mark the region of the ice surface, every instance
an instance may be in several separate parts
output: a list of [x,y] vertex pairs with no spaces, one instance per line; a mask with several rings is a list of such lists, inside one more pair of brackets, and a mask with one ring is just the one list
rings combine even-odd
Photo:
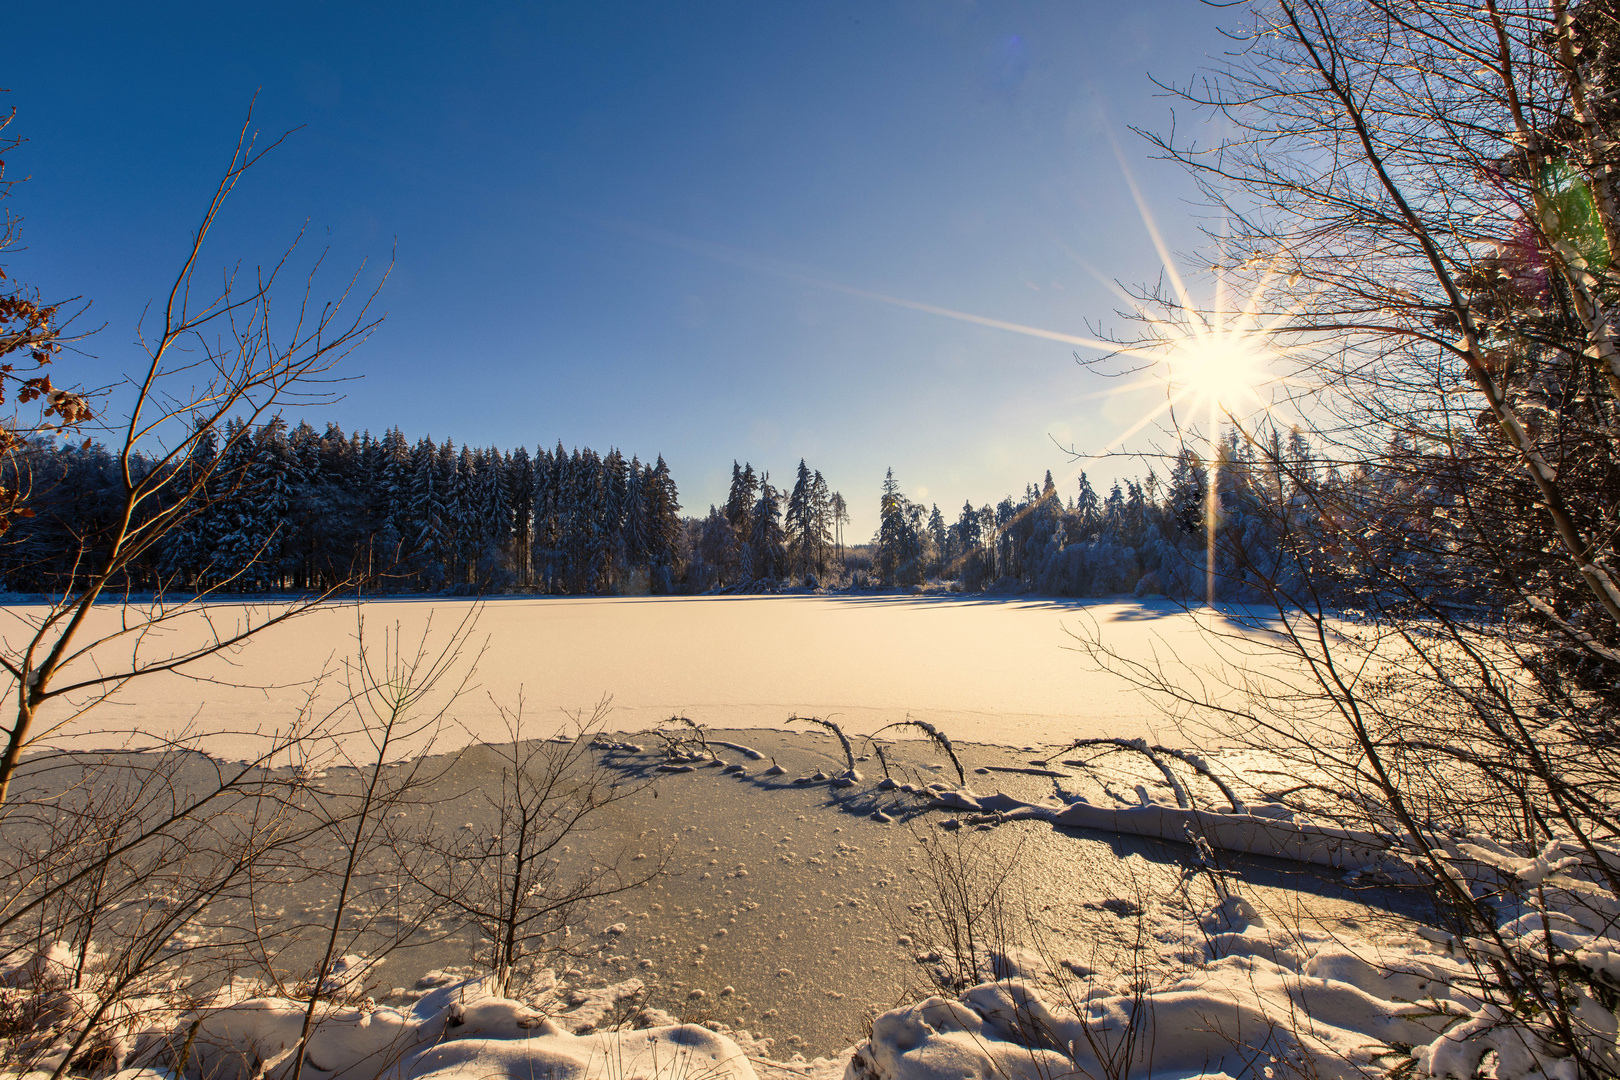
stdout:
[[[1109,645],[1134,659],[1170,658],[1200,673],[1255,667],[1255,657],[1238,654],[1168,602],[1088,603],[1019,599],[791,596],[659,598],[501,598],[486,603],[472,637],[488,645],[479,662],[475,690],[458,701],[433,750],[506,734],[495,705],[513,706],[521,689],[536,737],[551,735],[564,720],[563,710],[586,710],[611,695],[610,728],[635,732],[678,713],[713,728],[777,727],[793,715],[835,716],[845,730],[860,734],[908,717],[935,724],[957,741],[1049,745],[1084,736],[1148,737],[1164,720],[1133,686],[1093,669],[1068,632],[1095,628]],[[68,738],[98,730],[106,743],[118,732],[172,733],[190,726],[210,733],[205,748],[222,758],[250,755],[262,744],[249,733],[284,727],[306,702],[310,679],[323,670],[334,671],[319,699],[329,705],[342,696],[341,664],[354,655],[357,615],[354,605],[333,605],[272,629],[237,653],[190,669],[192,676],[153,674],[62,732]],[[378,600],[363,605],[368,641],[379,648],[385,630],[414,645],[431,623],[430,639],[441,643],[470,607],[467,600]],[[143,659],[159,658],[200,639],[206,626],[200,616],[182,619],[139,643]],[[22,605],[0,609],[0,636],[14,645],[44,609]],[[61,681],[98,664],[106,672],[129,660],[130,638],[69,665]],[[228,632],[246,612],[240,605],[218,604],[207,608],[212,625]],[[91,615],[90,631],[110,631],[120,612],[108,604]]]

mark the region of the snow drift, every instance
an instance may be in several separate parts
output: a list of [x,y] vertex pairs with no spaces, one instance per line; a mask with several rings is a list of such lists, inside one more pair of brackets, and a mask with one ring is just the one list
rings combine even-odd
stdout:
[[845,1080],[959,1080],[963,1077],[1044,1080],[1057,1076],[1176,1078],[1292,1074],[1330,1080],[1355,1080],[1387,1074],[1402,1063],[1424,1074],[1473,1077],[1485,1052],[1497,1052],[1497,1078],[1573,1075],[1572,1061],[1560,1060],[1464,990],[1474,979],[1469,966],[1446,947],[1414,934],[1378,942],[1344,940],[1324,933],[1285,932],[1267,926],[1244,901],[1233,896],[1211,913],[1204,923],[1205,964],[1166,985],[1145,991],[1108,986],[1081,986],[1025,964],[1011,977],[980,983],[955,998],[935,996],[876,1017],[870,1038],[855,1049]]
[[[634,1030],[573,1033],[563,1023],[519,1002],[490,994],[483,980],[471,980],[434,990],[405,1011],[387,1006],[322,1008],[309,1041],[303,1076],[316,1080],[489,1080],[499,1077],[569,1080],[757,1080],[744,1050],[728,1037],[694,1025],[671,1024]],[[148,1042],[169,1041],[198,1024],[186,1075],[218,1080],[290,1077],[307,1003],[284,998],[253,997],[182,1018],[168,1033],[147,1033]],[[138,1067],[115,1074],[115,1080],[173,1080],[170,1072]]]

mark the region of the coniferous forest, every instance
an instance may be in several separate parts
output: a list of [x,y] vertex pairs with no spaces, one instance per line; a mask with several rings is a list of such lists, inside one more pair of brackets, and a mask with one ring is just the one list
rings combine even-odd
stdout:
[[[373,591],[483,594],[510,591],[611,594],[629,591],[672,591],[682,561],[683,539],[677,488],[661,456],[652,464],[591,450],[477,449],[424,437],[412,445],[396,427],[379,438],[346,435],[335,423],[320,433],[306,423],[291,429],[279,417],[252,429],[230,424],[214,439],[208,432],[167,489],[184,491],[188,469],[208,479],[185,522],[131,564],[128,586],[137,590],[218,590],[247,593],[324,591],[362,582]],[[33,516],[16,523],[0,545],[0,572],[11,590],[54,590],[68,583],[78,551],[94,550],[96,537],[112,526],[119,489],[115,458],[98,444],[72,446],[34,444],[17,461],[33,494]]]
[[[1050,475],[993,505],[965,503],[954,517],[904,496],[891,470],[879,491],[880,527],[867,544],[846,544],[847,501],[801,459],[789,485],[777,486],[768,473],[735,462],[727,499],[700,518],[682,517],[677,483],[661,455],[651,465],[617,451],[475,448],[424,437],[412,443],[395,427],[380,438],[276,419],[254,427],[234,423],[204,437],[167,486],[181,492],[192,469],[207,481],[183,523],[132,562],[126,586],[136,591],[304,593],[361,587],[373,592],[473,595],[520,593],[593,595],[776,591],[786,587],[868,588],[941,586],[958,591],[1015,591],[1057,596],[1202,595],[1207,578],[1210,473],[1215,475],[1216,570],[1222,595],[1236,596],[1248,577],[1280,567],[1281,535],[1310,527],[1298,490],[1315,475],[1363,503],[1378,490],[1377,478],[1362,471],[1343,477],[1312,461],[1310,445],[1297,431],[1262,449],[1229,438],[1209,465],[1190,449],[1171,460],[1168,476],[1117,481],[1100,494],[1083,472],[1072,491],[1060,492]],[[113,456],[97,443],[65,444],[41,439],[15,458],[15,483],[30,490],[33,516],[16,521],[0,543],[0,581],[11,592],[59,591],[114,520],[119,484]]]

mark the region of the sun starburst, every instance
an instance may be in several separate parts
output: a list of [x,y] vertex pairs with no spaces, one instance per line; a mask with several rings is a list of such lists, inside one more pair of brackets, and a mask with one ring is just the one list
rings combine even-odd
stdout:
[[[1156,423],[1183,442],[1190,439],[1214,447],[1220,440],[1223,426],[1254,440],[1256,417],[1281,413],[1288,423],[1302,422],[1284,390],[1301,384],[1279,371],[1291,350],[1277,344],[1277,330],[1287,322],[1287,313],[1259,314],[1286,253],[1278,252],[1257,279],[1243,281],[1244,303],[1235,308],[1228,303],[1234,287],[1218,268],[1213,274],[1213,303],[1196,300],[1186,284],[1116,141],[1116,158],[1162,266],[1171,292],[1151,305],[1129,294],[1069,250],[1069,255],[1130,308],[1145,330],[1141,340],[1128,343],[1030,325],[864,289],[780,260],[630,222],[604,222],[608,227],[708,258],[809,286],[962,322],[1097,351],[1132,363],[1130,374],[1101,391],[1071,400],[1121,399],[1133,394],[1152,395],[1132,423],[1090,454],[1075,454],[1074,474],[1089,461],[1130,452],[1132,440]],[[1214,551],[1218,485],[1211,483],[1206,511],[1208,596],[1214,598]]]

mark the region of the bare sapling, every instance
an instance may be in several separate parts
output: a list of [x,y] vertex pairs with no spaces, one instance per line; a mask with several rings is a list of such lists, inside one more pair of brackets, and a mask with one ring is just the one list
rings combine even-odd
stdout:
[[449,710],[463,697],[477,670],[477,658],[463,656],[481,609],[474,604],[442,645],[434,645],[431,620],[414,646],[406,644],[397,623],[374,649],[360,619],[355,657],[345,665],[348,697],[338,711],[350,722],[337,731],[325,770],[344,763],[356,771],[359,789],[313,790],[307,805],[321,833],[323,847],[339,856],[329,869],[337,886],[322,953],[302,990],[307,999],[289,1080],[301,1080],[309,1054],[310,1040],[324,1004],[363,996],[367,971],[394,949],[408,942],[445,901],[428,895],[411,904],[401,888],[410,875],[393,860],[416,855],[398,841],[400,830],[391,827],[394,818],[422,809],[445,769],[428,758]]
[[988,978],[994,978],[995,956],[1004,955],[1021,937],[1017,922],[1022,905],[1017,886],[1021,843],[1011,852],[1002,851],[961,832],[940,833],[913,831],[913,838],[923,855],[923,900],[910,904],[905,915],[891,910],[888,918],[910,937],[935,989],[956,994]]
[[31,761],[19,775],[19,797],[3,808],[1,867],[10,874],[0,921],[0,975],[29,1017],[9,1032],[3,1049],[8,1059],[53,1076],[121,1067],[140,1028],[164,1021],[165,1002],[204,993],[241,967],[257,942],[244,910],[252,905],[254,878],[291,862],[313,833],[297,809],[300,781],[264,770],[262,761],[227,769],[183,748],[128,754],[64,754]]
[[458,828],[431,821],[408,837],[411,850],[423,853],[409,872],[429,894],[478,931],[496,992],[516,995],[538,962],[568,953],[570,932],[585,904],[644,886],[664,871],[669,853],[638,861],[629,847],[607,849],[596,846],[608,812],[645,787],[603,764],[593,747],[607,713],[604,705],[587,717],[576,715],[559,737],[536,738],[520,702],[510,709],[498,706],[506,725],[507,740],[486,746],[498,761],[499,781],[465,796],[482,807],[483,819]]

